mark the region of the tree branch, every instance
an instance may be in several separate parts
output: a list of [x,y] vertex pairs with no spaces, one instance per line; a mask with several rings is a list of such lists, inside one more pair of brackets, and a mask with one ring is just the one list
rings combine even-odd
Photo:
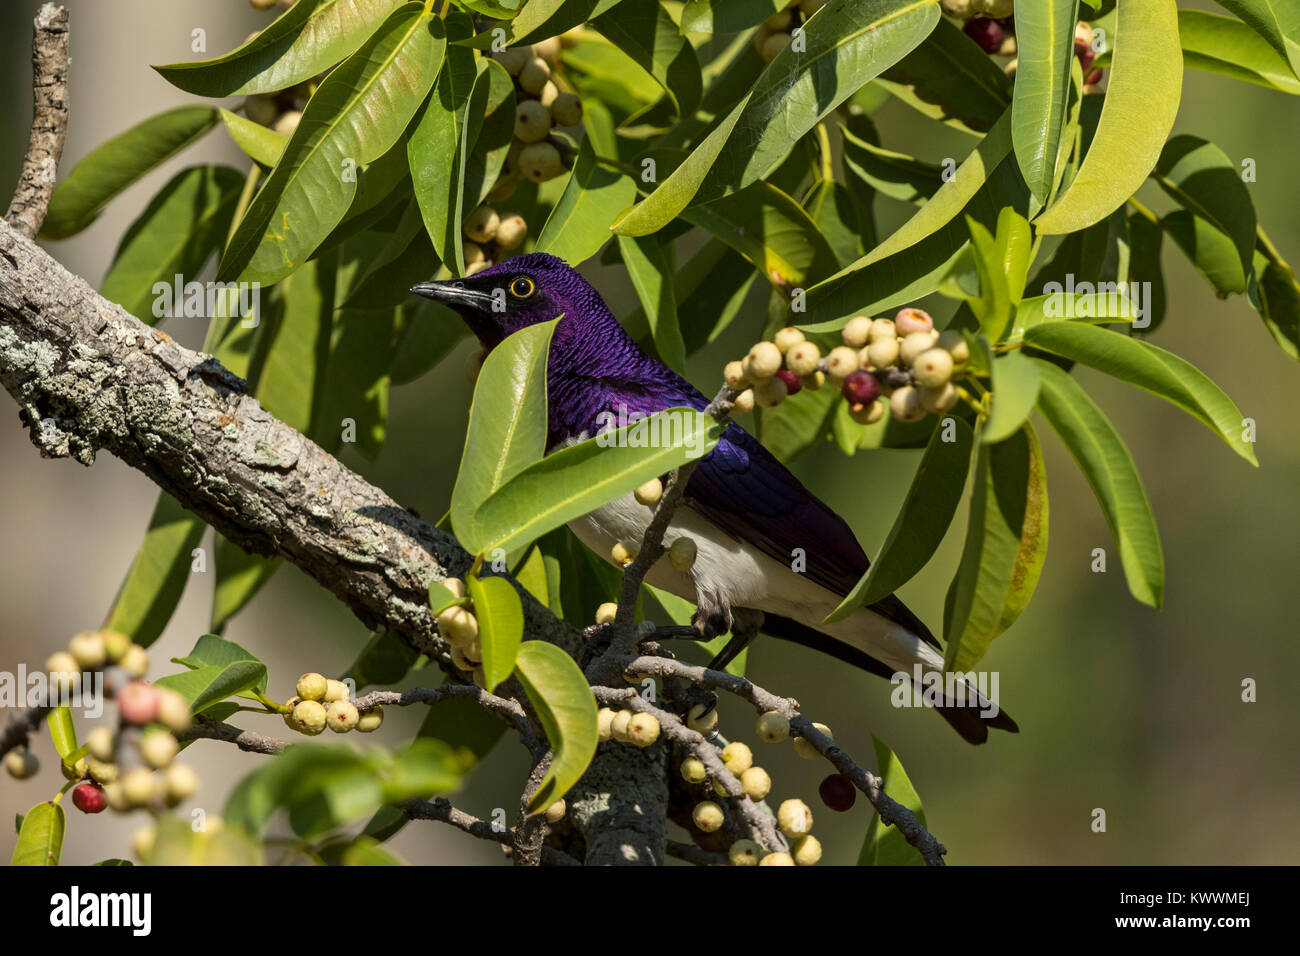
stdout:
[[33,56],[33,90],[34,108],[28,146],[18,184],[5,217],[18,232],[30,239],[35,239],[44,221],[55,182],[57,169],[65,143],[68,119],[68,96],[67,83],[69,63],[68,15],[66,8],[45,2],[34,21]]
[[[502,844],[508,850],[512,849],[515,837],[512,830],[496,830],[491,824],[455,807],[445,797],[431,801],[412,799],[397,805],[411,818],[416,819],[444,822],[470,835]],[[581,866],[580,861],[558,849],[543,844],[540,848],[540,860],[543,865]]]
[[181,742],[203,739],[219,740],[235,744],[240,750],[269,755],[277,754],[284,750],[288,745],[285,741],[240,728],[223,722],[211,721],[199,716],[192,725],[176,735],[177,739]]

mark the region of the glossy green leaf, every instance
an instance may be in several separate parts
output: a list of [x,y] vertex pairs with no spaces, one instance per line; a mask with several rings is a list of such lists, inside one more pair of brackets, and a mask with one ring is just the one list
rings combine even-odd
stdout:
[[508,24],[485,23],[483,32],[469,40],[460,40],[456,42],[484,50],[531,44],[566,32],[572,28],[593,20],[617,6],[620,0],[529,0]]
[[621,235],[617,237],[620,254],[638,298],[649,321],[651,335],[661,361],[680,374],[685,374],[685,346],[678,323],[676,296],[672,282],[674,273],[671,258],[671,247],[665,247],[657,237],[629,237]]
[[182,106],[157,114],[98,146],[79,161],[67,176],[58,181],[51,196],[48,211],[39,235],[45,239],[61,239],[76,234],[91,224],[109,201],[160,164],[198,139],[216,124],[218,117],[217,109],[206,106]]
[[75,726],[70,707],[66,704],[52,709],[47,718],[47,724],[52,742],[59,757],[64,760],[71,754],[76,751],[78,746]]
[[515,580],[527,591],[542,604],[549,606],[550,601],[548,575],[544,556],[539,546],[533,546],[511,572]]
[[256,195],[227,249],[219,270],[219,279],[274,283],[298,268],[344,218],[358,190],[358,168],[378,160],[397,143],[437,77],[445,45],[442,22],[414,2],[396,10],[360,49],[328,75],[307,105],[301,121],[261,191]]
[[845,265],[860,258],[874,242],[874,226],[870,211],[861,204],[851,189],[832,179],[823,179],[812,187],[801,203],[819,232],[824,236],[834,254],[837,265]]
[[299,0],[295,5],[235,50],[215,59],[153,67],[171,84],[190,93],[211,98],[271,92],[284,89],[322,73],[354,52],[404,0]]
[[753,88],[655,191],[616,221],[615,230],[624,235],[644,235],[656,231],[693,203],[704,203],[734,193],[771,172],[805,133],[845,99],[911,50],[932,30],[940,15],[937,6],[929,0],[832,0],[807,24],[805,53],[788,48],[773,60]]
[[105,629],[121,632],[146,648],[158,638],[179,602],[190,572],[192,551],[197,547],[206,525],[166,493],[160,493],[148,530],[105,623]]
[[477,553],[460,531],[476,525],[478,513],[489,499],[525,467],[543,458],[548,430],[547,419],[546,373],[548,350],[558,320],[529,326],[515,333],[488,354],[476,383],[462,459],[451,501],[452,523],[463,546]]
[[1148,291],[1149,295],[1144,296],[1144,314],[1135,321],[1135,327],[1149,333],[1159,326],[1165,315],[1167,298],[1161,260],[1164,232],[1160,224],[1139,212],[1133,212],[1128,217],[1127,228],[1130,248],[1129,281]]
[[402,312],[404,326],[395,347],[395,354],[389,370],[394,385],[401,385],[416,380],[441,362],[469,332],[463,321],[453,313],[440,304],[425,300],[413,308],[404,308]]
[[1285,57],[1248,25],[1237,19],[1199,10],[1180,9],[1178,13],[1179,31],[1185,66],[1216,73],[1295,95],[1300,95],[1300,83]]
[[940,167],[879,146],[857,136],[841,124],[844,164],[847,169],[881,194],[906,202],[920,205],[933,196],[943,183]]
[[436,273],[440,264],[426,233],[418,205],[412,204],[405,210],[399,223],[377,259],[370,264],[364,276],[353,286],[343,307],[367,310],[389,309],[407,302],[411,299],[410,287]]
[[574,267],[597,253],[610,237],[611,224],[636,196],[636,185],[628,175],[600,166],[596,159],[596,143],[614,143],[613,119],[601,103],[594,101],[584,105],[584,122],[589,132],[579,148],[573,171],[560,198],[547,219],[537,239],[535,250],[558,256]]
[[727,34],[756,26],[786,6],[785,0],[689,0],[682,8],[680,23],[681,33]]
[[1249,291],[1251,304],[1258,310],[1269,332],[1281,348],[1294,359],[1300,360],[1300,285],[1293,270],[1282,258],[1266,235],[1260,230],[1258,234],[1257,247],[1254,263],[1254,280]]
[[278,162],[288,141],[288,137],[272,129],[225,109],[221,109],[220,114],[227,133],[238,147],[248,156],[264,168],[271,168]]
[[688,408],[673,408],[555,452],[519,471],[473,513],[459,518],[453,507],[453,523],[457,539],[472,553],[484,553],[499,548],[510,554],[544,534],[633,490],[641,484],[707,453],[716,443],[723,430],[712,417]]
[[516,111],[516,93],[512,78],[500,64],[490,58],[481,58],[477,65],[477,75],[466,114],[466,152],[464,161],[463,208],[470,212],[483,201],[496,183],[504,165],[513,139]]
[[557,646],[536,640],[524,642],[519,649],[515,673],[533,704],[553,752],[553,759],[528,805],[529,815],[543,811],[566,793],[582,776],[595,753],[598,741],[595,699],[579,666]]
[[1074,31],[1078,16],[1078,0],[1045,0],[1025,4],[1018,10],[1015,25],[1018,65],[1012,105],[1012,137],[1019,168],[1032,193],[1040,203],[1046,203],[1053,185],[1070,90],[1071,65],[1074,58]]
[[487,689],[491,691],[513,671],[523,632],[523,615],[521,601],[513,586],[505,578],[497,577],[480,578],[470,575],[465,581],[468,594],[474,604],[474,613],[478,620],[482,650],[482,664]]
[[[200,637],[191,651],[186,657],[173,659],[173,663],[178,663],[191,669],[196,669],[206,666],[222,666],[250,662],[257,664],[263,663],[256,655],[234,642],[213,634],[207,634]],[[254,686],[264,692],[267,687],[266,679],[264,675],[262,680]]]
[[1118,545],[1129,591],[1141,602],[1158,608],[1163,601],[1164,561],[1158,533],[1146,494],[1129,451],[1112,426],[1082,387],[1068,374],[1052,363],[1036,359],[1040,381],[1038,408],[1055,430],[1079,465],[1095,494]]
[[326,449],[336,451],[345,444],[351,444],[356,451],[372,460],[379,454],[386,438],[390,383],[387,371],[398,309],[377,311],[342,310],[335,312],[317,441]]
[[245,607],[252,598],[270,579],[283,564],[283,559],[250,554],[218,534],[215,539],[214,556],[216,577],[209,630],[220,633],[232,617]]
[[36,804],[22,817],[22,824],[10,861],[10,866],[59,866],[66,826],[66,815],[61,805],[48,802]]
[[981,436],[983,443],[995,443],[1005,440],[1019,431],[1033,409],[1038,395],[1038,377],[1035,365],[1021,351],[1010,351],[992,360],[992,409]]
[[[877,814],[873,814],[858,860],[858,866],[924,866],[924,860],[915,848],[910,845],[897,827],[885,825]],[[921,826],[926,826],[925,813],[920,799],[900,761],[890,748],[873,735],[877,767],[886,795],[911,811]]]
[[1300,9],[1290,0],[1217,0],[1221,5],[1235,14],[1261,35],[1277,52],[1286,58],[1295,77],[1300,78]]
[[1216,433],[1239,455],[1253,464],[1258,464],[1251,443],[1243,439],[1243,416],[1230,398],[1201,371],[1179,356],[1144,341],[1091,326],[1073,323],[1056,323],[1031,329],[1026,334],[1025,343],[1092,367],[1151,392],[1184,410]]
[[1048,505],[1042,450],[1032,428],[1027,422],[1019,432],[995,445],[981,443],[977,455],[967,536],[953,589],[951,613],[945,613],[945,672],[969,672],[983,657],[994,639],[1012,624],[1029,601],[1036,586],[1047,551]]
[[1112,63],[1098,128],[1082,165],[1072,182],[1034,223],[1038,234],[1062,234],[1078,231],[1109,216],[1137,191],[1157,162],[1178,111],[1182,80],[1182,57],[1178,39],[1177,11],[1174,0],[1118,0]]
[[592,24],[613,43],[625,52],[660,84],[679,116],[691,116],[698,107],[702,93],[702,77],[694,49],[684,39],[669,14],[657,0],[621,0],[616,9],[597,18]]
[[187,282],[195,280],[210,257],[224,244],[245,178],[230,167],[198,166],[181,171],[166,184],[124,234],[100,288],[101,294],[151,326],[166,314],[154,284],[164,282],[170,291],[178,274]]
[[1018,304],[1009,330],[1002,341],[1009,343],[1020,342],[1028,330],[1043,324],[1066,321],[1092,324],[1133,323],[1138,319],[1137,303],[1117,289],[1112,291],[1077,293],[1069,294],[1063,291],[1051,291],[1047,294],[1025,299]]
[[943,426],[935,429],[895,521],[878,555],[850,593],[822,623],[827,624],[847,618],[860,607],[873,604],[896,591],[909,580],[929,561],[944,537],[961,498],[969,468],[973,436],[970,426],[955,418],[955,427],[951,433],[952,441],[945,440],[949,433]]
[[799,395],[773,408],[762,408],[758,414],[758,435],[765,448],[786,465],[812,448],[818,446],[831,435],[838,407],[842,404],[840,390],[828,384],[817,390],[802,389]]
[[1160,218],[1161,229],[1167,234],[1211,284],[1221,297],[1247,292],[1252,275],[1243,270],[1240,250],[1231,237],[1205,219],[1185,209],[1176,209]]

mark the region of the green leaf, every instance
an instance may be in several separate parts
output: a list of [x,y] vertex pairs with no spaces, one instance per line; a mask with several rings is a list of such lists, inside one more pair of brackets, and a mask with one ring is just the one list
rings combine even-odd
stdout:
[[1089,323],[1093,324],[1132,323],[1137,319],[1137,304],[1118,291],[1106,292],[1068,293],[1063,289],[1043,295],[1024,299],[1017,305],[1010,329],[1001,341],[1011,343],[1020,342],[1028,330],[1043,324],[1061,322]]
[[1035,359],[1040,378],[1039,409],[1058,434],[1079,465],[1095,494],[1118,545],[1129,591],[1141,602],[1158,608],[1163,600],[1164,562],[1158,533],[1148,500],[1130,453],[1110,423],[1084,390],[1065,372],[1052,363]]
[[712,417],[688,408],[673,408],[550,454],[514,475],[472,515],[452,516],[456,537],[472,553],[488,553],[499,547],[509,554],[553,529],[634,490],[639,485],[709,452],[724,430]]
[[364,45],[327,76],[308,103],[300,123],[262,189],[253,200],[230,243],[219,268],[218,279],[274,283],[301,266],[343,219],[358,191],[356,169],[379,159],[396,145],[434,82],[446,46],[442,22],[413,2],[396,10]]
[[91,224],[107,203],[154,168],[192,143],[213,127],[218,119],[217,109],[206,106],[182,106],[155,115],[96,147],[75,165],[70,173],[55,185],[40,235],[44,239],[62,239],[76,234]]
[[468,598],[458,596],[441,581],[431,581],[428,587],[429,601],[432,612],[436,616],[454,604],[464,604]]
[[47,719],[50,736],[56,751],[61,759],[65,759],[71,754],[76,751],[78,746],[75,726],[70,708],[65,704],[52,710]]
[[157,686],[169,688],[178,692],[185,698],[192,712],[196,715],[229,697],[237,695],[259,686],[264,687],[267,679],[266,665],[256,660],[240,660],[225,665],[217,664],[203,665],[182,673],[164,676],[155,682]]
[[[878,814],[873,814],[858,860],[858,866],[924,866],[924,860],[898,829],[883,823]],[[925,826],[925,816],[921,801],[900,761],[890,748],[873,735],[878,772],[888,796],[911,811],[920,825]]]
[[847,618],[860,607],[873,604],[891,594],[912,578],[931,558],[945,535],[962,495],[969,467],[973,436],[970,426],[959,419],[954,419],[953,440],[945,440],[948,429],[941,426],[934,431],[896,519],[879,554],[851,592],[822,623],[827,624]]
[[1078,0],[1045,0],[1045,2],[1024,4],[1015,21],[1018,63],[1012,106],[1012,137],[1019,168],[1034,197],[1042,204],[1046,203],[1055,180],[1056,166],[1069,98],[1071,67],[1074,57],[1074,31],[1078,16]]
[[356,451],[373,460],[382,448],[386,434],[390,382],[387,373],[397,309],[372,312],[345,310],[335,312],[318,441],[324,447],[334,452],[342,445],[345,437],[355,443]]
[[728,34],[756,26],[786,6],[785,0],[688,0],[681,12],[680,27],[682,33]]
[[207,261],[224,244],[245,178],[230,167],[201,166],[185,169],[168,182],[124,234],[100,288],[101,294],[151,326],[165,315],[154,284],[165,283],[169,291],[178,275],[188,282],[198,275]]
[[1050,235],[1074,232],[1103,220],[1132,196],[1155,166],[1176,117],[1181,96],[1182,58],[1178,38],[1177,11],[1174,0],[1118,0],[1112,66],[1097,131],[1078,174],[1050,208],[1034,222],[1037,233]]
[[1141,325],[1135,323],[1135,328],[1141,328],[1149,333],[1159,326],[1165,316],[1167,299],[1161,259],[1164,232],[1159,223],[1139,212],[1133,212],[1128,217],[1127,228],[1130,248],[1129,281],[1133,283],[1145,283],[1149,292]]
[[997,444],[979,444],[967,535],[958,572],[954,582],[951,613],[945,613],[945,672],[969,672],[986,653],[992,641],[1015,621],[1031,597],[1040,575],[1047,547],[1048,504],[1042,451],[1032,427],[1027,422],[1019,432]]
[[940,15],[937,6],[929,0],[832,0],[805,26],[806,53],[787,48],[772,61],[753,88],[655,191],[615,222],[615,231],[625,235],[646,235],[659,229],[693,203],[704,203],[734,193],[770,173],[804,134],[846,98],[916,46],[932,30]]
[[59,866],[66,825],[66,815],[61,805],[45,802],[36,805],[23,816],[21,828],[11,857],[11,866]]
[[467,326],[453,312],[439,304],[426,299],[413,307],[406,307],[402,309],[403,327],[390,368],[390,376],[394,385],[402,385],[414,381],[432,369],[448,356],[458,343],[469,334]]
[[337,258],[331,253],[319,259],[308,262],[281,283],[285,307],[260,325],[257,349],[260,359],[254,394],[266,409],[291,427],[316,438],[323,404],[335,306]]
[[193,551],[199,544],[206,525],[167,494],[160,493],[148,530],[105,623],[105,629],[121,632],[146,648],[158,638],[178,604],[188,579]]
[[1183,209],[1177,209],[1160,218],[1161,229],[1167,234],[1211,284],[1221,298],[1233,293],[1241,293],[1248,290],[1251,276],[1243,270],[1239,250],[1230,237],[1203,218]]
[[483,201],[496,183],[506,160],[513,139],[516,111],[516,91],[510,74],[495,60],[484,58],[477,62],[477,75],[467,111],[466,134],[468,138],[464,163],[463,207],[471,211]]
[[1269,332],[1281,348],[1294,359],[1300,360],[1300,285],[1293,270],[1282,258],[1263,231],[1259,229],[1254,264],[1254,280],[1249,290],[1251,303],[1259,312]]
[[350,842],[342,852],[341,863],[345,866],[405,866],[404,861],[373,838],[362,835]]
[[262,167],[272,168],[279,160],[290,137],[225,109],[221,109],[220,114],[227,132],[236,145],[247,155]]
[[901,201],[920,205],[933,196],[943,183],[942,170],[937,166],[898,152],[888,150],[857,136],[842,124],[840,128],[843,145],[843,160],[846,168],[879,193]]
[[543,456],[548,431],[546,384],[547,356],[558,319],[520,329],[487,355],[475,387],[462,460],[451,499],[452,523],[463,546],[473,549],[459,529],[473,526],[478,510],[516,474]]
[[1271,46],[1289,62],[1292,74],[1300,80],[1300,10],[1289,0],[1217,0],[1221,5],[1237,15],[1264,38]]
[[1185,66],[1217,73],[1295,95],[1300,94],[1300,83],[1287,60],[1265,39],[1246,24],[1233,18],[1198,10],[1180,9],[1178,13],[1179,32]]
[[550,606],[549,582],[544,555],[539,547],[533,546],[512,571],[512,575],[519,584],[543,605]]
[[636,185],[630,177],[598,165],[596,158],[597,143],[603,151],[614,143],[613,121],[609,113],[599,101],[585,102],[583,122],[589,132],[579,148],[572,174],[568,179],[563,193],[548,217],[537,239],[535,251],[556,255],[575,267],[595,255],[610,237],[610,225],[636,196]]
[[552,750],[553,758],[541,782],[529,802],[527,811],[531,815],[543,811],[567,792],[582,776],[595,753],[598,741],[595,699],[579,666],[557,646],[541,641],[531,640],[523,643],[519,649],[515,672],[535,708]]
[[[176,658],[172,661],[194,670],[207,666],[223,667],[248,662],[263,664],[258,657],[238,644],[213,634],[208,634],[200,637],[190,654],[183,658]],[[265,692],[267,688],[265,673],[261,680],[255,685],[258,690]]]
[[649,320],[650,330],[658,355],[663,362],[679,374],[685,374],[685,345],[679,328],[671,258],[671,247],[665,247],[657,237],[629,237],[620,235],[616,238],[622,259],[642,307]]
[[491,691],[512,673],[523,632],[523,612],[519,596],[509,581],[501,577],[480,578],[470,575],[465,580],[469,598],[474,602],[474,613],[478,620],[482,650],[482,661],[487,689]]
[[817,229],[825,237],[833,252],[837,266],[859,259],[874,242],[874,227],[870,211],[859,202],[851,189],[832,179],[823,179],[812,187],[801,203]]
[[1038,395],[1038,377],[1035,365],[1021,351],[1011,351],[994,358],[991,364],[992,376],[992,408],[981,438],[984,443],[995,443],[1003,441],[1019,431],[1033,409]]
[[[620,0],[529,0],[508,25],[486,24],[484,32],[468,40],[459,40],[458,43],[480,49],[499,49],[498,40],[508,47],[534,43],[566,32],[570,29],[597,18],[618,4]],[[498,31],[505,32],[502,38]]]
[[155,822],[155,836],[149,853],[141,860],[142,864],[152,866],[192,867],[203,866],[262,866],[265,862],[262,845],[253,839],[240,827],[216,827],[195,829],[189,819],[178,815],[160,815]]
[[1253,464],[1258,465],[1251,443],[1243,438],[1243,416],[1230,398],[1201,371],[1179,356],[1144,341],[1091,326],[1072,323],[1056,323],[1031,329],[1026,334],[1026,343],[1092,367],[1151,392],[1184,410],[1216,433],[1239,455]]
[[773,408],[764,408],[758,413],[759,436],[764,446],[781,461],[787,464],[805,452],[826,440],[831,434],[837,410],[842,403],[840,390],[829,384],[817,390],[802,388],[800,397],[790,399]]
[[210,60],[153,67],[174,86],[193,94],[213,98],[280,91],[322,73],[354,52],[392,12],[402,5],[403,0],[301,0],[234,51]]
[[684,39],[669,14],[657,0],[622,0],[613,12],[604,14],[594,21],[593,25],[655,79],[663,89],[678,115],[688,117],[694,114],[702,95],[702,77],[694,49]]

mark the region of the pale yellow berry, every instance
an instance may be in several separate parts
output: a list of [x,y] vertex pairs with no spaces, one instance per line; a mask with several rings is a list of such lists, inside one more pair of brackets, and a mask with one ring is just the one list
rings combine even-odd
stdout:
[[846,346],[840,346],[831,350],[827,357],[826,373],[831,380],[838,384],[859,368],[859,360],[857,352],[853,349]]
[[327,688],[324,697],[325,702],[330,702],[346,700],[350,699],[350,691],[348,685],[341,681],[330,679],[327,682]]
[[610,602],[606,602],[601,604],[597,609],[595,615],[595,623],[599,625],[612,623],[615,619],[617,614],[617,604]]
[[107,659],[107,651],[103,636],[98,632],[82,632],[73,636],[69,644],[69,650],[81,669],[86,670],[93,670],[102,667]]
[[147,768],[138,767],[130,770],[123,775],[119,781],[122,788],[122,794],[127,806],[133,808],[145,806],[152,800],[155,792],[155,782],[152,774]]
[[783,380],[775,376],[753,385],[752,392],[756,403],[763,407],[775,407],[781,404],[788,396],[788,388]]
[[118,666],[130,676],[136,678],[141,678],[147,673],[149,665],[147,653],[144,648],[136,644],[132,644],[118,662]]
[[624,709],[617,712],[611,722],[611,735],[614,740],[621,743],[627,743],[631,741],[630,732],[630,724],[634,714],[631,710]]
[[468,672],[472,672],[477,662],[469,658],[462,646],[454,644],[450,646],[450,656],[453,664],[457,670]]
[[158,707],[157,720],[174,733],[179,733],[189,727],[192,721],[192,714],[188,703],[182,694],[172,689],[159,687],[157,691]]
[[869,343],[873,343],[888,338],[898,338],[898,333],[897,328],[892,320],[885,318],[879,318],[872,321],[871,327],[868,338]]
[[[1013,58],[1005,64],[1003,68],[1004,74],[1013,79],[1016,77],[1018,70],[1018,58]],[[1091,85],[1085,83],[1084,86]]]
[[1090,49],[1093,45],[1094,33],[1090,24],[1084,21],[1077,21],[1074,34],[1075,42],[1080,43]]
[[933,319],[927,311],[917,308],[908,307],[899,310],[894,319],[899,335],[904,337],[917,332],[932,331],[934,327]]
[[80,667],[72,654],[66,651],[59,651],[49,656],[45,664],[45,669],[50,676],[50,680],[53,687],[63,692],[69,691],[78,681],[80,672]]
[[849,320],[841,331],[842,340],[845,345],[855,349],[860,349],[867,345],[872,327],[872,320],[866,316],[858,316]]
[[685,781],[692,784],[701,784],[707,779],[707,771],[705,765],[698,757],[688,757],[681,762],[680,769],[680,774]]
[[356,707],[350,701],[340,700],[331,703],[327,710],[327,725],[332,732],[339,733],[345,733],[355,728],[359,722],[360,715]]
[[916,389],[910,386],[903,386],[894,390],[890,397],[890,405],[891,415],[897,420],[904,423],[919,421],[925,414],[925,410],[922,406]]
[[551,70],[549,64],[541,58],[535,56],[520,69],[518,80],[520,86],[525,92],[535,95],[539,94],[545,85],[551,78]]
[[107,661],[111,663],[119,662],[133,644],[127,636],[119,632],[106,630],[101,632],[104,638]]
[[437,617],[437,622],[441,635],[451,644],[463,647],[479,635],[479,629],[476,617],[464,607],[460,605],[454,605],[443,610]]
[[777,332],[774,337],[774,343],[782,354],[787,354],[791,348],[805,340],[804,332],[794,327],[784,327]]
[[821,9],[825,4],[826,0],[801,0],[799,7],[805,19],[811,16]]
[[302,732],[302,728],[297,723],[293,716],[293,710],[300,701],[300,697],[294,696],[287,701],[285,705],[287,710],[282,713],[282,720],[288,728],[297,732]]
[[708,708],[703,704],[695,704],[688,712],[687,724],[690,729],[707,736],[717,727],[718,721],[717,707]]
[[910,367],[919,355],[932,348],[937,340],[938,335],[932,331],[927,332],[913,332],[901,340],[899,360],[902,364]]
[[894,337],[885,337],[873,341],[866,350],[868,362],[874,369],[885,369],[893,366],[897,363],[900,352],[900,344],[898,339]]
[[140,749],[141,755],[147,764],[154,769],[160,769],[168,765],[175,757],[179,749],[179,744],[176,738],[171,733],[164,731],[153,731],[145,734],[140,743]]
[[382,706],[376,705],[374,707],[360,714],[356,729],[360,733],[370,733],[378,730],[382,724],[384,717]]
[[[516,248],[524,242],[528,233],[527,223],[520,215],[514,214],[502,219],[496,229],[495,240],[499,248],[503,250],[511,250]],[[513,181],[509,182],[513,191]]]
[[814,391],[823,387],[826,381],[826,376],[824,372],[820,371],[815,371],[801,377],[801,383],[802,387]]
[[795,864],[799,866],[810,866],[816,864],[822,857],[822,846],[815,836],[809,834],[793,840],[791,850]]
[[524,100],[517,105],[514,132],[515,137],[523,143],[537,143],[544,139],[552,127],[552,116],[549,109],[536,100]]
[[763,341],[755,344],[741,363],[746,377],[752,382],[761,382],[772,377],[782,366],[782,356],[780,351],[774,343]]
[[561,92],[551,105],[554,121],[558,126],[567,127],[577,126],[581,123],[583,115],[583,106],[579,97],[571,93]]
[[109,808],[118,813],[128,812],[132,807],[126,795],[125,789],[120,779],[103,785],[104,795]]
[[565,169],[559,150],[549,142],[535,142],[524,147],[519,154],[518,164],[520,173],[527,178],[536,182],[543,182],[555,178]]
[[734,741],[727,744],[721,752],[721,757],[724,763],[732,773],[738,777],[753,765],[753,756],[752,751],[745,743]]
[[532,50],[535,56],[539,57],[551,64],[557,63],[562,49],[562,41],[557,35],[540,41],[532,45]]
[[658,503],[663,493],[663,486],[659,478],[653,478],[634,489],[633,495],[636,501],[645,506],[652,506]]
[[788,737],[790,726],[789,719],[777,711],[768,711],[759,716],[756,722],[756,732],[760,739],[769,743],[777,743],[783,741]]
[[163,792],[165,802],[170,806],[174,806],[193,796],[199,789],[199,778],[197,773],[188,765],[176,763],[170,766],[166,771],[163,778]]
[[102,761],[109,761],[113,759],[115,748],[115,734],[109,727],[100,726],[92,729],[86,740],[87,751],[88,755]]
[[729,860],[733,866],[757,866],[764,852],[761,846],[753,840],[743,839],[732,844],[728,852]]
[[749,383],[745,373],[743,365],[740,361],[731,361],[724,366],[723,375],[725,383],[730,387],[737,390],[745,388]]
[[495,59],[513,76],[517,76],[524,67],[534,57],[529,47],[514,47],[495,53]]
[[732,413],[735,415],[743,415],[753,411],[755,404],[755,396],[752,388],[740,392],[732,402]]
[[936,342],[937,347],[947,350],[951,356],[955,366],[959,367],[967,363],[970,357],[969,346],[961,331],[950,329],[941,333]]
[[935,347],[921,353],[912,364],[914,381],[919,385],[931,388],[939,388],[950,380],[953,369],[953,359],[947,350]]
[[635,542],[625,541],[618,541],[613,546],[611,550],[611,556],[614,563],[621,567],[625,567],[634,561],[638,550]]
[[314,672],[309,672],[300,676],[296,685],[296,693],[301,700],[320,700],[324,698],[328,688],[328,680],[321,674]]
[[294,721],[300,732],[312,736],[318,735],[324,730],[326,723],[326,712],[324,706],[316,700],[303,700],[294,707],[292,714]]
[[642,748],[649,747],[660,737],[661,727],[659,721],[654,715],[645,713],[635,713],[629,722],[628,727],[628,735],[631,743]]
[[791,35],[783,32],[778,32],[773,34],[764,41],[760,54],[763,60],[768,63],[772,61],[791,44]]
[[740,783],[745,792],[751,799],[756,801],[764,799],[770,791],[772,783],[770,776],[763,767],[753,766],[745,770],[740,776]]
[[462,225],[462,231],[466,237],[477,243],[485,243],[494,238],[500,223],[500,217],[495,209],[487,205],[479,205],[464,218]]
[[728,796],[728,789],[722,784],[721,780],[716,779],[711,783],[711,788],[715,794],[721,797],[725,797]]
[[567,807],[564,800],[561,799],[556,801],[546,808],[544,815],[547,822],[553,824],[560,822],[566,816]]
[[885,410],[884,400],[878,399],[866,405],[856,404],[850,406],[849,415],[854,422],[861,425],[872,425],[883,418]]
[[937,415],[947,411],[953,407],[959,400],[959,394],[952,382],[947,382],[938,388],[922,387],[917,389],[920,403],[925,410]]
[[713,832],[721,828],[726,819],[721,808],[718,804],[712,801],[702,801],[694,807],[692,813],[692,818],[697,828],[704,832]]
[[607,707],[598,708],[597,716],[598,738],[599,741],[606,741],[612,738],[612,723],[616,715],[612,709]]
[[[538,102],[550,109],[559,95],[559,90],[554,81],[548,80],[537,95]],[[554,123],[554,116],[552,112],[552,120]]]
[[676,570],[683,573],[689,572],[695,564],[698,550],[696,543],[692,538],[686,537],[676,538],[668,549],[669,564]]
[[39,759],[25,748],[13,750],[6,754],[4,758],[5,771],[12,777],[19,780],[27,779],[35,775],[39,770]]
[[795,798],[784,800],[780,805],[777,814],[777,820],[779,828],[787,837],[795,838],[809,833],[813,826],[813,814],[809,807],[802,800]]
[[[802,737],[795,737],[794,742],[795,752],[804,759],[818,759],[821,755],[820,751],[810,742]],[[822,734],[833,742],[834,739],[828,726],[822,723],[814,723],[813,727]]]
[[303,115],[301,111],[295,110],[290,110],[281,114],[275,121],[272,128],[278,133],[286,137],[292,137],[297,130]]
[[794,862],[792,858],[788,853],[782,852],[775,852],[766,854],[759,862],[758,866],[795,866]]
[[821,357],[820,351],[814,343],[805,341],[796,344],[786,353],[785,360],[788,369],[801,376],[811,375],[815,373]]
[[91,778],[102,785],[111,784],[119,778],[119,768],[115,763],[104,761],[88,755],[86,759],[87,771]]
[[447,577],[441,583],[444,588],[453,594],[456,598],[464,598],[467,593],[466,587],[463,580],[455,577]]

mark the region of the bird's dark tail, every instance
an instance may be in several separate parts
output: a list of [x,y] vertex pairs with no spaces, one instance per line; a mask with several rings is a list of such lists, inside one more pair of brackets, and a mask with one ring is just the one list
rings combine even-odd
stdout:
[[[852,646],[801,623],[785,617],[767,614],[761,629],[763,633],[823,652],[868,672],[889,680],[895,672],[893,668]],[[977,745],[986,742],[990,727],[1014,733],[1020,732],[1018,726],[1010,715],[999,709],[995,715],[985,716],[981,707],[974,703],[969,706],[938,706],[934,708],[966,742]],[[973,690],[968,699],[974,701],[979,699]]]

